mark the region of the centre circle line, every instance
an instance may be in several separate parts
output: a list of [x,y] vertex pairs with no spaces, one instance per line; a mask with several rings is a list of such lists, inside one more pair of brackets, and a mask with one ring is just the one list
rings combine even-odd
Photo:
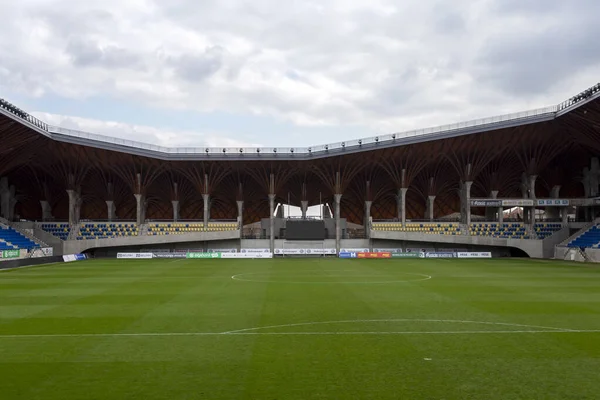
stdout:
[[[421,279],[396,280],[378,281],[307,281],[273,280],[265,280],[249,279],[241,278],[250,275],[268,274],[272,271],[266,271],[262,272],[253,272],[238,274],[231,276],[232,280],[247,282],[264,283],[275,283],[298,284],[381,284],[400,283],[404,283],[424,281],[432,279],[432,276],[424,274],[401,272],[401,274],[422,277]],[[294,274],[298,274],[304,272],[327,272],[324,270],[306,270],[304,271],[278,271],[281,272],[286,272]],[[338,275],[334,276],[328,275],[319,276],[317,275],[303,275],[303,276],[319,278],[338,277]],[[367,277],[363,275],[359,277]],[[339,275],[341,277],[345,275]],[[377,278],[374,275],[373,278]]]

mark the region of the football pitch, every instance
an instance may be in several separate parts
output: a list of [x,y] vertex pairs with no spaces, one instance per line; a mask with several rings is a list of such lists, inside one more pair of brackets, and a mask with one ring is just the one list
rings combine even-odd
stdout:
[[503,399],[600,399],[600,269],[577,264],[529,260],[346,260],[316,259],[233,260],[97,260],[0,272],[0,399],[80,399],[299,399]]

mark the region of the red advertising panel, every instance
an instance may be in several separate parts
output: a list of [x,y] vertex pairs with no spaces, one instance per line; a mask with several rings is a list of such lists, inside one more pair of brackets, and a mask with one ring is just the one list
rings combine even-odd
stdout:
[[374,259],[391,258],[391,253],[389,252],[361,252],[357,253],[357,258],[370,259]]

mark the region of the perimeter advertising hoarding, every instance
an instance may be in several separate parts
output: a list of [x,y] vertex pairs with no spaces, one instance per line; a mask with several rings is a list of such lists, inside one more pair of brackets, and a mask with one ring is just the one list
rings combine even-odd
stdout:
[[63,261],[66,262],[70,262],[86,260],[87,258],[87,256],[83,254],[73,254],[69,255],[64,255],[63,257]]
[[216,252],[207,253],[199,252],[190,252],[186,254],[186,258],[191,259],[209,259],[222,258],[222,253]]
[[270,253],[222,253],[221,256],[222,259],[262,259],[273,258],[273,254],[269,252]]
[[275,249],[275,254],[278,255],[336,255],[336,249],[300,249],[286,248],[284,249]]
[[1,253],[2,258],[16,258],[20,257],[20,250],[16,249],[14,250],[3,250]]
[[357,258],[362,259],[382,259],[391,258],[392,254],[393,253],[385,252],[360,252],[358,253],[357,254]]
[[117,253],[117,258],[120,259],[149,259],[153,258],[153,254],[151,253]]
[[458,252],[457,255],[458,258],[492,258],[492,256],[491,252]]
[[429,253],[425,253],[425,258],[455,258],[456,256],[456,254],[455,253],[443,252],[427,252]]
[[393,258],[422,258],[424,257],[424,253],[392,253],[391,256]]
[[182,259],[186,258],[187,254],[185,253],[153,253],[153,258],[172,259],[179,258],[177,259]]

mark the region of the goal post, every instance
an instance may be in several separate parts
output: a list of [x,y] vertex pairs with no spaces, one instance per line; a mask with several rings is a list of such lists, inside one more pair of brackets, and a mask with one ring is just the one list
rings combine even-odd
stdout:
[[313,256],[324,257],[328,254],[327,250],[329,250],[325,248],[325,240],[311,241],[297,241],[285,240],[282,245],[282,249],[281,253],[283,257]]

